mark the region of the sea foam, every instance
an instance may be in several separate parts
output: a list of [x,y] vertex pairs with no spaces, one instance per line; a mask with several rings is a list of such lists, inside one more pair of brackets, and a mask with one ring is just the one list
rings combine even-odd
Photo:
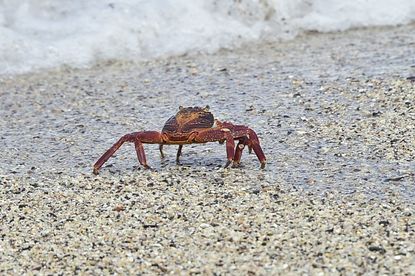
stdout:
[[73,67],[86,67],[102,60],[146,60],[199,51],[206,52],[213,52],[221,48],[233,48],[247,42],[265,40],[289,39],[304,31],[314,30],[319,32],[340,31],[355,27],[404,24],[415,21],[415,1],[411,0],[241,0],[114,0],[110,1],[96,0],[2,0],[0,4],[0,74],[14,74],[67,65]]

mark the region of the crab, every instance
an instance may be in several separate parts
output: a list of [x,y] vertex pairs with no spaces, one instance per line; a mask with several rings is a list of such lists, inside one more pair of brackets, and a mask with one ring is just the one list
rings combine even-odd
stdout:
[[[214,119],[213,115],[209,110],[209,106],[203,107],[184,107],[180,106],[177,114],[169,118],[166,122],[161,132],[155,131],[143,131],[127,134],[123,136],[97,160],[93,168],[93,173],[97,175],[103,164],[126,142],[134,143],[139,163],[146,169],[150,168],[147,163],[145,154],[143,144],[159,144],[161,158],[164,158],[163,145],[179,145],[176,157],[176,162],[179,163],[179,159],[182,154],[182,147],[186,144],[214,142],[225,143],[226,146],[227,160],[225,168],[232,163],[234,168],[239,166],[243,150],[247,146],[250,152],[254,151],[261,164],[261,169],[265,168],[266,158],[261,148],[257,134],[249,127],[242,125],[236,125],[229,122],[223,122]],[[239,142],[235,149],[235,140]]]

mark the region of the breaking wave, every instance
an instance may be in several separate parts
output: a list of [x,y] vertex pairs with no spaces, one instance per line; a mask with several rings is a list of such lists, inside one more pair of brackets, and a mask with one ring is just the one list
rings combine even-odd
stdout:
[[321,32],[340,31],[356,27],[405,24],[415,20],[415,1],[411,0],[219,0],[116,0],[109,1],[97,0],[18,0],[0,0],[0,74],[16,74],[44,68],[51,68],[67,65],[74,67],[85,67],[90,66],[101,60],[146,60],[199,51],[213,52],[221,48],[233,48],[247,42],[262,40],[291,39],[301,32],[312,30]]

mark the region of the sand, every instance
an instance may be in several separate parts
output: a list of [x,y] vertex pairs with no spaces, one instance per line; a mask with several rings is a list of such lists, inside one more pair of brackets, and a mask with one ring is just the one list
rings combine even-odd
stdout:
[[[415,273],[415,82],[408,78],[415,75],[415,24],[392,28],[371,28],[331,34],[308,34],[291,41],[244,45],[238,50],[223,50],[214,54],[198,54],[140,63],[111,61],[86,69],[64,68],[18,76],[0,76],[0,180],[0,274],[115,274],[223,274],[246,275],[292,274],[329,275],[372,274],[410,275]],[[144,170],[137,163],[133,145],[125,145],[104,166],[98,176],[92,174],[92,164],[123,134],[143,130],[160,130],[167,119],[177,111],[179,106],[210,106],[216,118],[250,126],[257,132],[268,161],[264,171],[255,156],[244,151],[240,168],[223,169],[226,159],[225,147],[216,143],[184,146],[180,166],[175,163],[176,146],[165,146],[166,158],[161,161],[157,145],[145,145],[148,162],[154,170]]]

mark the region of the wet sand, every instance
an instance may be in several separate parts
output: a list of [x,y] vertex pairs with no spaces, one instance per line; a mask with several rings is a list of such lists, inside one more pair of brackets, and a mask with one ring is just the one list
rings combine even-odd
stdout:
[[[415,25],[394,28],[374,28],[329,34],[309,34],[287,42],[248,45],[233,51],[224,50],[212,55],[198,54],[144,63],[108,62],[89,69],[69,69],[0,78],[0,144],[2,148],[0,171],[0,274],[43,273],[139,273],[261,274],[380,274],[409,275],[415,271],[415,187],[415,83],[407,78],[415,75]],[[179,106],[210,106],[216,118],[250,126],[257,132],[268,161],[266,169],[261,171],[255,155],[244,152],[240,168],[223,169],[226,159],[225,147],[216,143],[184,146],[180,166],[175,163],[176,146],[165,146],[166,158],[161,161],[157,145],[145,145],[148,162],[154,169],[150,171],[139,168],[132,144],[125,145],[104,166],[98,176],[92,175],[92,163],[124,133],[145,130],[160,130],[167,118],[176,112]]]

